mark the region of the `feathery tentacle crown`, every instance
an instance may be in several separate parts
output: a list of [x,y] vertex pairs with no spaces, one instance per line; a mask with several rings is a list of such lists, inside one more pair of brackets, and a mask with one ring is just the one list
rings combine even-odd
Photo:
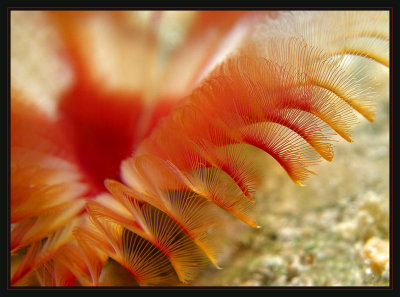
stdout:
[[259,227],[251,212],[256,204],[254,195],[261,178],[256,165],[246,153],[246,146],[252,146],[270,155],[282,166],[294,183],[300,185],[312,172],[310,168],[322,159],[331,161],[333,157],[333,142],[336,134],[351,142],[351,126],[357,122],[357,112],[370,121],[374,121],[375,113],[372,90],[364,86],[373,86],[373,82],[367,71],[369,63],[379,63],[389,66],[389,50],[388,13],[372,11],[281,12],[274,18],[257,15],[255,21],[246,28],[248,34],[241,41],[237,49],[207,75],[188,97],[184,99],[138,148],[133,156],[122,162],[121,171],[123,183],[106,179],[105,184],[111,195],[100,201],[88,201],[87,208],[90,220],[76,228],[74,233],[85,257],[92,283],[97,285],[104,257],[110,256],[129,271],[140,285],[169,285],[176,280],[187,283],[193,280],[201,269],[210,262],[217,267],[219,250],[214,234],[220,223],[218,212],[222,209],[252,227]]
[[[251,34],[244,39],[241,47],[213,70],[192,93],[141,145],[134,155],[122,163],[121,170],[125,185],[111,180],[106,180],[106,186],[115,199],[129,210],[129,217],[124,217],[90,212],[94,221],[103,228],[115,230],[109,242],[118,241],[121,246],[114,248],[110,255],[129,269],[141,285],[162,284],[175,274],[184,283],[193,280],[200,268],[209,261],[218,267],[217,261],[218,249],[213,244],[212,231],[219,219],[213,215],[215,205],[255,228],[257,224],[250,211],[255,205],[253,196],[260,178],[255,166],[244,152],[243,144],[256,147],[275,158],[295,183],[300,185],[312,171],[308,168],[323,158],[329,161],[333,158],[332,137],[337,134],[351,142],[351,127],[356,121],[355,110],[372,122],[375,115],[372,92],[364,87],[366,80],[371,86],[365,64],[378,62],[388,66],[388,16],[386,12],[287,12],[274,19],[267,19],[248,29]],[[97,207],[89,203],[89,210]]]

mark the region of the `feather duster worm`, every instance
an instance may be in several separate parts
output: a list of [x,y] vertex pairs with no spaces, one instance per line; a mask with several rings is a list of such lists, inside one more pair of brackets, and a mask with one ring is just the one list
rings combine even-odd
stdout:
[[[35,271],[42,285],[69,285],[77,278],[82,285],[99,285],[102,268],[109,256],[128,271],[139,285],[147,286],[172,285],[191,282],[209,262],[219,268],[218,258],[221,251],[218,241],[223,219],[221,209],[252,227],[259,227],[251,212],[256,205],[254,194],[262,177],[248,149],[255,148],[273,157],[282,167],[295,184],[301,185],[321,158],[331,161],[333,157],[333,142],[336,134],[351,142],[351,126],[357,122],[354,110],[373,122],[375,114],[372,91],[366,87],[374,84],[367,72],[369,63],[380,63],[389,67],[388,32],[388,16],[387,12],[357,11],[352,12],[284,12],[274,15],[256,14],[242,22],[240,37],[234,43],[235,49],[205,76],[196,87],[187,87],[179,96],[186,96],[146,139],[140,142],[132,155],[121,163],[121,182],[111,175],[104,182],[109,192],[87,200],[85,213],[80,196],[87,193],[79,187],[79,180],[84,180],[72,165],[59,162],[43,162],[39,176],[32,176],[45,184],[39,191],[52,190],[53,183],[46,180],[46,171],[52,177],[62,172],[61,178],[54,186],[58,194],[43,200],[35,213],[29,211],[30,200],[24,197],[25,175],[30,174],[28,158],[36,158],[37,150],[20,157],[13,146],[13,168],[21,162],[20,171],[12,171],[12,212],[13,222],[18,223],[12,232],[13,251],[30,246],[13,276],[15,282],[30,271]],[[64,16],[56,16],[67,38],[74,38],[65,23]],[[42,225],[56,217],[60,223],[49,230],[31,226]],[[241,15],[230,15],[228,27],[217,25],[223,34]],[[62,112],[70,116],[78,106],[73,104]],[[12,128],[12,134],[20,132],[16,121]],[[66,192],[62,185],[77,183]],[[19,193],[24,202],[18,202],[14,193]],[[140,140],[144,134],[143,126],[137,136]],[[64,203],[74,205],[63,212]],[[145,93],[144,97],[157,98],[155,94]],[[63,252],[74,247],[74,255]],[[63,200],[67,197],[77,197],[75,201]],[[211,42],[212,52],[218,47]],[[202,73],[197,66],[197,74]],[[43,247],[40,242],[44,237]]]
[[[81,235],[73,230],[75,225],[84,226],[88,225],[84,201],[98,195],[96,202],[106,198],[102,192],[106,191],[103,182],[105,178],[119,178],[118,168],[122,159],[127,158],[143,137],[149,134],[158,119],[168,113],[174,103],[185,95],[204,64],[219,45],[221,38],[242,12],[223,12],[224,20],[212,18],[213,12],[195,13],[153,12],[68,12],[11,11],[11,185],[11,231],[12,285],[34,284],[49,285],[62,285],[73,284],[77,278],[82,285],[95,284],[107,257],[103,252],[90,250],[87,243],[74,240]],[[78,251],[78,245],[81,250],[68,257],[62,254],[68,247]],[[182,70],[188,79],[176,81],[167,78],[182,76]],[[169,38],[159,32],[162,28],[175,34]],[[60,270],[61,276],[52,282],[49,277]],[[185,60],[192,56],[190,66]],[[203,41],[205,35],[209,36],[207,42]],[[198,51],[201,42],[202,52]]]

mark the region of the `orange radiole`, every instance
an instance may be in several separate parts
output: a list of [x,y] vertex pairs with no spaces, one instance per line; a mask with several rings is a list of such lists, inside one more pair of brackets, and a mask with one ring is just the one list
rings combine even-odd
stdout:
[[[251,211],[257,205],[254,196],[262,177],[249,151],[250,147],[263,151],[279,163],[293,182],[299,185],[313,173],[311,167],[323,160],[332,161],[334,139],[338,135],[351,143],[351,128],[357,121],[357,112],[370,121],[374,120],[375,112],[372,89],[374,82],[367,70],[369,64],[380,63],[389,67],[389,13],[385,11],[201,12],[49,12],[47,16],[65,44],[66,60],[76,79],[61,94],[51,117],[30,101],[12,80],[11,115],[11,252],[14,258],[11,285],[29,284],[33,277],[41,285],[102,285],[102,269],[109,259],[116,261],[130,273],[139,285],[154,286],[190,283],[209,262],[219,269],[218,259],[221,251],[218,241],[222,210],[253,227],[259,227]],[[117,52],[125,58],[131,47],[133,55],[127,62],[128,67],[113,59],[103,65],[92,65],[94,57]],[[97,40],[112,40],[115,47],[90,53],[83,38],[88,38],[94,51]],[[180,24],[184,30],[160,34],[164,27],[176,31]],[[126,81],[125,75],[132,78],[132,83]],[[118,74],[118,69],[125,69],[123,74]]]

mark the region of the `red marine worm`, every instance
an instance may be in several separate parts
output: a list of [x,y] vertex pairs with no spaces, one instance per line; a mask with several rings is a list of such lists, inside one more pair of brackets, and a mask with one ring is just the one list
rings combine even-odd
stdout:
[[[55,111],[49,114],[30,97],[36,98],[22,87],[19,66],[23,50],[14,37],[11,46],[11,178],[10,223],[11,285],[81,286],[104,285],[102,273],[108,261],[116,261],[141,286],[166,286],[191,283],[208,264],[219,268],[221,226],[224,212],[252,227],[260,227],[251,210],[258,206],[254,196],[263,177],[249,149],[256,149],[276,160],[294,183],[300,185],[313,173],[312,167],[324,159],[331,162],[333,155],[333,143],[337,135],[350,142],[352,126],[357,122],[357,112],[372,122],[376,114],[373,91],[374,79],[367,67],[377,62],[389,68],[389,13],[385,11],[343,11],[175,12],[174,16],[189,29],[182,34],[158,33],[165,29],[176,30],[167,11],[137,13],[130,20],[121,12],[24,12],[34,26],[49,22],[46,31],[55,33],[63,43],[56,55],[67,64],[75,79],[57,95],[60,99],[51,103]],[[93,70],[91,50],[105,37],[111,44],[104,44],[109,50],[132,59],[119,64],[111,57],[108,70]],[[11,36],[24,36],[18,22],[24,23],[24,14],[12,13]],[[40,72],[45,65],[29,65]],[[117,47],[119,41],[129,39]],[[123,83],[128,75],[131,81]]]

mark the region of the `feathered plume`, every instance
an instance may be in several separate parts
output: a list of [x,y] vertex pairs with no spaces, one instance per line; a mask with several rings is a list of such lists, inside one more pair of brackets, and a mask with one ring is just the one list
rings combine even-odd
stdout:
[[[91,59],[81,40],[85,36],[107,36],[122,24],[119,13],[104,17],[109,24],[100,35],[93,34],[100,16],[85,16],[73,14],[74,21],[70,27],[70,13],[56,13],[52,16],[68,46],[77,81],[60,105],[55,123],[43,123],[29,114],[16,99],[12,98],[12,156],[11,187],[12,253],[28,247],[11,281],[16,282],[31,271],[35,271],[42,285],[70,285],[76,277],[82,285],[99,285],[103,266],[109,257],[128,270],[139,285],[172,285],[191,282],[209,262],[219,268],[218,259],[221,252],[219,241],[224,211],[253,227],[258,227],[256,218],[252,216],[252,209],[257,206],[254,195],[263,176],[250,151],[255,148],[275,158],[295,184],[301,185],[313,172],[311,168],[323,159],[331,161],[334,155],[333,143],[338,135],[351,143],[351,128],[357,121],[357,112],[370,121],[375,119],[374,80],[368,71],[370,64],[379,63],[389,67],[389,14],[385,11],[295,11],[291,12],[252,12],[248,13],[202,12],[192,24],[169,44],[153,33],[162,30],[160,14],[154,13],[142,34],[132,34],[137,42],[122,44],[115,52],[124,53],[132,44],[135,63],[146,75],[142,76],[128,67],[127,73],[136,79],[114,92],[111,79],[105,73],[89,73],[87,58]],[[56,139],[59,129],[73,130],[73,140],[81,145],[74,148]],[[159,116],[151,120],[152,114],[162,102],[167,102],[166,115],[174,104],[173,110],[152,129]],[[53,127],[42,140],[39,123],[44,127]],[[63,157],[48,148],[63,147],[67,154]],[[102,86],[99,92],[94,90],[99,81],[110,83],[111,87]],[[118,34],[131,34],[124,22]],[[120,64],[116,63],[107,70],[118,72]],[[108,192],[97,195],[104,190],[99,182],[103,179]],[[84,31],[75,36],[76,29],[83,24]],[[119,175],[114,169],[123,158]],[[26,127],[35,127],[38,131],[27,132]],[[48,140],[55,141],[56,145],[45,146]],[[74,256],[68,257],[68,250],[74,250]],[[200,48],[200,56],[192,59]],[[124,88],[129,95],[120,95]],[[178,13],[186,23],[185,14]],[[159,62],[163,53],[167,58]]]

